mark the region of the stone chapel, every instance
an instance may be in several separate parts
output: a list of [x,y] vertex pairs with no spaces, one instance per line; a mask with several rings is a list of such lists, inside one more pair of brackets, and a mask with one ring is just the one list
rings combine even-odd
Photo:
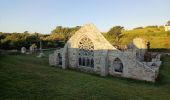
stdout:
[[119,50],[110,44],[100,32],[93,24],[86,24],[80,28],[67,42],[64,47],[58,50],[55,50],[54,53],[49,55],[49,64],[52,66],[56,66],[65,69],[69,68],[70,69],[77,69],[81,71],[99,74],[102,76],[112,75],[113,76],[117,76],[142,80],[154,82],[158,75],[159,69],[159,67],[161,63],[160,59],[160,55],[157,55],[153,60],[149,62],[145,62],[144,60],[144,56],[146,49],[146,45],[145,41],[139,38],[137,38],[133,40],[133,44],[129,45],[127,50],[123,50],[123,51]]

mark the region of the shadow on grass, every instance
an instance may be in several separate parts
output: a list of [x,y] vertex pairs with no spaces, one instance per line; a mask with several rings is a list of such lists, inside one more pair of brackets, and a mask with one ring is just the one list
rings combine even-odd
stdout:
[[162,85],[169,84],[168,81],[165,80],[168,80],[168,76],[165,76],[168,74],[164,74],[169,70],[168,67],[169,65],[170,67],[170,57],[167,55],[163,56],[161,58],[162,63],[159,70],[159,74],[157,79],[156,80],[156,84],[158,85]]
[[[134,84],[140,85],[151,86],[155,87],[167,85],[170,84],[166,81],[167,77],[166,79],[164,72],[167,70],[163,67],[165,67],[167,66],[163,63],[166,62],[168,58],[166,57],[168,56],[163,56],[161,59],[161,61],[163,61],[162,65],[160,67],[160,71],[158,77],[159,78],[157,78],[155,83],[146,81],[131,79],[132,78],[127,78],[115,76],[110,76],[112,75],[105,76],[103,77],[97,74],[91,73],[83,72],[78,69],[72,69],[68,68],[67,71],[72,72],[74,72],[90,76],[95,77],[106,80],[113,81],[117,81],[127,84],[131,85]],[[64,70],[58,67],[55,68],[62,70]]]
[[[93,77],[99,78],[100,79],[112,81],[116,81],[126,84],[130,85],[134,84],[141,85],[156,86],[161,85],[157,83],[159,82],[155,82],[155,83],[145,81],[132,79],[130,78],[121,77],[108,75],[109,76],[101,76],[98,74],[91,73],[83,72],[79,70],[72,69],[68,68],[67,71],[71,72],[75,72],[81,74],[87,75]],[[57,69],[62,70],[64,70],[58,67],[56,67]]]

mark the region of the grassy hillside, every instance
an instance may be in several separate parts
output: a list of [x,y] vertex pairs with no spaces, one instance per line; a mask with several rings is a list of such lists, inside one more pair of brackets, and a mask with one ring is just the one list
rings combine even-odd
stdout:
[[170,30],[169,32],[165,32],[164,29],[165,28],[143,28],[145,29],[141,29],[127,30],[123,31],[123,36],[120,41],[122,42],[120,43],[124,45],[127,44],[133,40],[133,38],[138,37],[142,37],[148,40],[151,44],[151,48],[168,48],[169,50],[170,46]]
[[35,55],[10,55],[2,56],[1,54],[0,59],[0,99],[3,100],[9,99],[8,100],[28,99],[33,100],[65,100],[63,99],[70,100],[127,100],[131,99],[136,100],[170,100],[170,57],[167,56],[162,58],[163,62],[160,72],[160,79],[156,84],[133,80],[129,79],[114,77],[108,76],[110,77],[102,77],[74,71],[70,70],[63,70],[59,68],[51,67],[48,64],[48,57],[42,58],[36,58]]

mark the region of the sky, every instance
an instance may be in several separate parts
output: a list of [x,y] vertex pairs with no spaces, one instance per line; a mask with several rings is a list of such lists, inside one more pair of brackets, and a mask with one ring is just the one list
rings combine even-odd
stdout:
[[151,25],[165,25],[168,20],[170,20],[170,0],[0,0],[0,32],[22,32],[26,31],[43,33],[47,34],[51,32],[56,26],[61,26],[68,27],[81,26],[87,23],[92,23],[96,25],[100,31],[104,32],[108,31],[111,27],[119,25],[123,26],[127,29],[131,29],[135,27]]

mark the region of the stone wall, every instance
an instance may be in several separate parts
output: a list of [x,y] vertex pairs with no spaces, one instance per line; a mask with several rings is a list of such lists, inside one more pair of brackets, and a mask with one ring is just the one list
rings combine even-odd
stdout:
[[60,50],[55,50],[54,53],[50,54],[49,57],[49,65],[52,66],[56,66],[61,67],[61,65],[59,65],[59,59],[58,54],[59,54],[63,55],[62,54],[63,49],[58,49]]
[[[122,52],[110,51],[109,54],[109,63],[110,61],[108,68],[109,66],[109,74],[112,75],[118,75],[124,77],[136,79],[141,80],[151,81],[154,82],[156,77],[157,77],[156,75],[156,71],[145,64],[139,61],[135,60],[136,59],[130,56],[129,55],[127,52]],[[122,61],[123,65],[123,71],[122,73],[118,73],[114,71],[114,68],[113,63],[114,59],[115,59],[118,58]]]
[[165,26],[165,31],[170,31],[170,26]]
[[117,49],[113,47],[103,36],[97,29],[93,24],[89,24],[84,26],[80,29],[80,30],[75,33],[76,34],[72,36],[67,43],[66,47],[64,48],[67,48],[67,55],[69,56],[64,56],[69,58],[66,58],[63,57],[63,59],[69,59],[69,61],[65,62],[69,64],[65,67],[75,68],[75,67],[79,68],[82,67],[78,65],[78,52],[79,48],[78,45],[80,40],[85,37],[89,38],[93,42],[94,46],[94,68],[82,68],[85,69],[89,70],[90,69],[97,73],[99,73],[103,76],[107,75],[106,70],[106,65],[107,53],[109,49],[114,50],[112,49]]
[[[104,37],[93,24],[88,24],[84,26],[73,35],[66,44],[63,49],[57,50],[53,53],[54,54],[49,55],[49,61],[50,65],[57,66],[58,66],[58,60],[59,62],[58,56],[57,58],[58,53],[62,54],[62,68],[64,69],[69,68],[73,69],[77,69],[81,71],[99,74],[102,76],[105,76],[109,74],[114,76],[118,76],[136,79],[141,80],[150,81],[154,82],[158,74],[158,70],[147,65],[147,63],[137,59],[137,52],[141,52],[140,49],[144,50],[145,48],[146,50],[146,46],[142,44],[144,40],[138,39],[137,38],[135,42],[137,48],[132,48],[127,50],[121,51],[112,46]],[[85,66],[81,66],[79,58],[81,57],[80,50],[83,49],[85,54],[89,52],[89,51],[93,53],[92,58],[94,62],[94,66],[93,67]],[[83,39],[85,38],[84,46],[82,48],[82,39]],[[88,58],[90,54],[86,54],[84,57]],[[89,48],[88,42],[92,44],[89,45],[93,48]],[[141,53],[143,54],[146,52],[145,51]],[[137,40],[139,40],[141,41],[137,41]]]

